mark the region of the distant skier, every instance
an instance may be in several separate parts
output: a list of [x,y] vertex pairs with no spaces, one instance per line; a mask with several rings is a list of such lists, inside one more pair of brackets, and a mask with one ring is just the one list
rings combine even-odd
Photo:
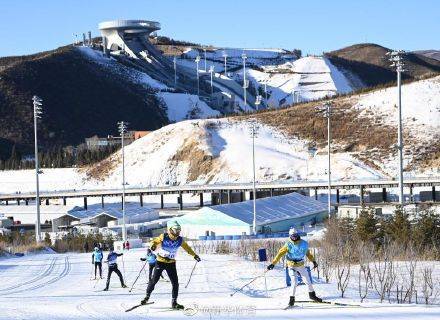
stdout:
[[127,240],[125,244],[125,249],[128,250],[130,249],[130,244],[128,240]]
[[307,241],[301,239],[299,234],[295,228],[291,228],[289,231],[289,239],[284,246],[280,249],[272,262],[267,268],[268,270],[272,270],[282,257],[286,254],[287,264],[289,269],[289,273],[294,283],[292,287],[292,294],[289,301],[289,306],[293,306],[295,302],[295,295],[297,284],[297,273],[299,273],[308,285],[309,297],[312,300],[318,302],[322,302],[322,299],[317,297],[313,288],[312,281],[306,268],[304,260],[306,256],[313,264],[316,269],[318,265],[313,255],[309,249],[309,246]]
[[[152,279],[152,275],[155,265],[156,265],[157,257],[152,251],[153,250],[149,249],[148,248],[147,253],[145,258],[140,258],[141,261],[146,261],[149,265],[149,283]],[[163,279],[164,279],[163,275],[161,273],[160,277]]]
[[200,258],[180,235],[181,227],[177,221],[169,223],[167,232],[153,239],[150,243],[150,247],[154,252],[157,248],[157,259],[151,280],[148,285],[146,292],[146,297],[140,302],[145,305],[148,301],[152,292],[162,273],[165,269],[172,284],[172,309],[183,309],[184,307],[177,303],[177,298],[179,289],[179,285],[175,259],[178,249],[181,247],[198,262],[200,262]]
[[119,277],[122,288],[127,288],[127,287],[124,283],[123,277],[117,265],[117,257],[121,256],[124,254],[122,253],[117,253],[113,251],[115,250],[111,247],[106,261],[104,262],[108,263],[108,273],[106,285],[104,291],[108,291],[112,272],[115,272],[118,276]]
[[96,281],[97,269],[99,269],[99,275],[102,280],[102,268],[103,252],[97,246],[96,248],[95,246],[94,251],[92,254],[92,263],[94,266],[94,270],[95,276],[94,278]]

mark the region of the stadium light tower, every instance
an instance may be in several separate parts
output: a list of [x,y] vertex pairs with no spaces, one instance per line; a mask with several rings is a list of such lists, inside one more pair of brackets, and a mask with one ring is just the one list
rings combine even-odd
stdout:
[[257,112],[259,109],[259,105],[260,105],[262,100],[262,96],[261,95],[257,95],[256,98],[255,104]]
[[174,86],[176,90],[177,88],[177,59],[175,55],[173,58],[174,74]]
[[195,59],[196,64],[197,80],[197,95],[200,95],[199,78],[199,67],[200,57],[198,54],[197,57]]
[[225,50],[224,52],[223,50],[222,55],[224,59],[224,75],[227,76],[227,58],[228,56]]
[[257,234],[256,219],[256,175],[255,154],[255,138],[257,137],[258,133],[258,128],[256,122],[256,120],[253,120],[251,124],[250,131],[250,132],[252,139],[252,153],[253,173],[253,228],[253,234],[255,235]]
[[121,141],[122,163],[122,184],[123,188],[122,201],[123,226],[123,230],[122,235],[124,243],[127,239],[126,221],[125,216],[125,189],[126,185],[125,178],[125,164],[124,143],[124,137],[127,131],[127,123],[123,121],[119,121],[121,122],[118,122],[118,130],[120,134]]
[[248,83],[246,79],[246,62],[247,56],[244,52],[241,57],[242,57],[243,63],[243,87],[244,103],[244,107],[246,110],[247,102],[247,98],[246,94],[247,94],[246,90],[248,86]]
[[210,74],[210,78],[211,92],[211,96],[213,93],[213,79],[214,67],[212,64],[209,69]]
[[39,175],[41,172],[39,168],[38,151],[37,127],[37,119],[41,118],[42,110],[42,99],[37,96],[33,96],[32,100],[33,100],[34,124],[34,137],[35,159],[35,164],[36,186],[36,219],[35,230],[36,242],[41,242],[41,234],[40,213],[40,208],[39,185]]
[[203,48],[204,54],[204,71],[206,74],[207,70],[207,52],[206,48]]
[[391,67],[396,68],[397,78],[397,88],[398,98],[397,96],[398,104],[398,140],[397,144],[398,152],[399,181],[399,202],[401,206],[404,206],[405,200],[404,201],[403,178],[403,147],[402,124],[402,117],[401,94],[401,74],[404,70],[403,55],[406,53],[402,50],[397,51],[392,51],[387,53],[391,62],[392,62]]
[[330,217],[331,213],[331,138],[332,140],[331,133],[331,103],[327,102],[324,106],[320,108],[316,108],[316,111],[323,112],[324,115],[327,119],[327,131],[328,153],[328,165],[327,169],[328,181],[328,214]]

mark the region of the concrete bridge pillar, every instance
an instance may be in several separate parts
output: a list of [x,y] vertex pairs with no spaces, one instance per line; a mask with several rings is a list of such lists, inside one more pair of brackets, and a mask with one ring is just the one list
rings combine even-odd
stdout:
[[66,206],[67,202],[67,198],[65,197],[63,197],[63,205]]
[[360,204],[363,205],[364,205],[364,186],[362,185],[360,185]]
[[83,200],[84,206],[84,210],[87,210],[88,206],[87,208],[87,197],[84,197]]
[[199,193],[199,203],[200,207],[203,207],[204,205],[203,193]]
[[314,194],[315,200],[318,200],[318,188],[314,188]]
[[240,202],[241,202],[245,201],[246,197],[245,193],[246,192],[242,191],[240,193]]
[[340,202],[340,193],[339,189],[336,189],[336,201],[338,205]]
[[17,199],[17,204],[19,207],[20,203],[20,199]]
[[160,208],[163,209],[164,209],[164,196],[162,193],[160,196]]
[[181,191],[179,193],[179,198],[178,196],[179,202],[179,209],[182,210],[183,210],[183,195]]
[[387,202],[387,192],[386,188],[382,188],[382,202]]
[[101,199],[101,208],[104,208],[104,197],[102,194]]
[[413,184],[411,184],[410,187],[410,202],[413,202],[414,201],[413,192]]
[[25,199],[25,204],[26,206],[29,205],[29,200],[27,199]]
[[45,204],[47,205],[51,204],[49,203],[49,199],[48,197],[45,201]]
[[140,193],[139,196],[140,200],[139,198],[140,202],[140,206],[143,207],[143,193]]
[[232,201],[232,192],[233,191],[229,190],[227,192],[227,201],[229,205]]
[[270,197],[273,197],[274,195],[274,190],[272,187],[270,190]]

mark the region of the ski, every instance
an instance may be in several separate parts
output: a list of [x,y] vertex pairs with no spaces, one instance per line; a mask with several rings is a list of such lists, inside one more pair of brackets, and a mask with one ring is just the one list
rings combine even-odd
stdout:
[[296,303],[308,303],[323,304],[327,304],[341,306],[362,307],[361,306],[361,305],[354,304],[340,303],[341,302],[324,301],[320,302],[311,300],[298,300],[300,301],[296,301]]
[[134,306],[130,308],[125,310],[125,312],[129,312],[139,307],[152,304],[155,302],[147,302],[146,304],[142,304],[134,305]]

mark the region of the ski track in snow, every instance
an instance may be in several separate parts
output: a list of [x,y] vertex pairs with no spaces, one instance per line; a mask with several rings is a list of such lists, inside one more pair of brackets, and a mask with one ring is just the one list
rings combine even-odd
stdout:
[[[170,282],[160,281],[150,299],[156,303],[150,306],[142,306],[126,314],[126,309],[138,303],[145,296],[146,276],[141,275],[132,292],[121,288],[117,277],[113,276],[108,293],[102,291],[105,285],[105,279],[95,282],[89,280],[93,267],[90,263],[90,254],[72,254],[45,254],[13,258],[0,258],[0,267],[2,279],[0,286],[0,319],[188,319],[182,312],[167,310],[171,301],[171,286]],[[293,310],[283,310],[290,294],[290,288],[285,288],[284,270],[280,266],[267,274],[268,298],[265,289],[263,276],[230,298],[230,294],[257,276],[262,274],[266,265],[227,255],[201,255],[203,261],[197,265],[188,288],[184,288],[195,261],[183,252],[179,255],[177,264],[179,276],[180,288],[179,302],[188,306],[196,304],[204,308],[255,308],[255,314],[234,314],[200,311],[192,317],[199,319],[282,319],[294,317],[305,319],[380,319],[431,320],[440,318],[440,306],[380,304],[372,297],[360,307],[338,307],[330,305],[314,305],[299,302]],[[349,287],[347,294],[350,298],[340,299],[338,295],[335,283],[326,284],[319,280],[314,286],[318,294],[327,300],[358,304],[356,286]],[[133,249],[124,253],[125,261],[126,282],[130,288],[142,266],[138,259],[144,254],[144,249]],[[306,286],[299,286],[297,294],[297,300],[307,299]],[[122,272],[122,261],[118,262]],[[102,276],[106,277],[106,267]]]

